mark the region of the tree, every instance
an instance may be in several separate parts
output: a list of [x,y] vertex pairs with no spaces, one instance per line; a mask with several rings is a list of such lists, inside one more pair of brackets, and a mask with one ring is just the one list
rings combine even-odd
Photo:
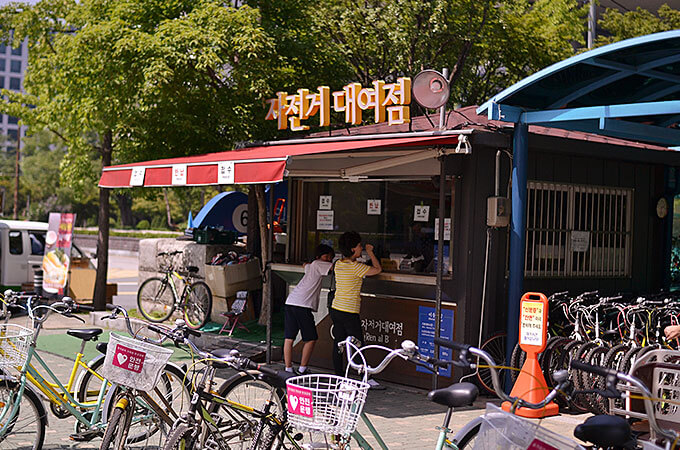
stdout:
[[636,10],[623,13],[615,9],[607,9],[598,23],[601,28],[605,30],[606,34],[598,36],[596,43],[599,46],[608,44],[622,40],[654,33],[658,32],[667,31],[680,28],[680,11],[672,8],[665,4],[658,9],[656,14],[639,7]]
[[326,0],[317,2],[309,12],[315,30],[326,30],[331,42],[335,44],[353,73],[353,78],[365,85],[376,79],[391,81],[400,76],[413,76],[425,68],[450,68],[452,88],[451,104],[476,104],[503,88],[539,69],[574,54],[574,43],[582,42],[586,11],[571,0],[512,0],[501,2],[493,0],[370,0],[359,2],[348,0]]
[[[14,46],[25,39],[29,40],[29,63],[25,76],[25,94],[3,90],[6,101],[2,108],[4,112],[18,117],[33,130],[47,129],[62,139],[68,150],[61,164],[61,179],[70,187],[79,191],[97,180],[101,167],[117,162],[130,162],[164,155],[169,157],[231,148],[237,140],[252,140],[258,123],[250,120],[265,94],[271,91],[267,83],[267,68],[274,59],[270,40],[260,27],[257,10],[248,7],[230,8],[216,1],[166,0],[44,0],[33,5],[14,3],[0,9],[0,40]],[[108,258],[109,212],[109,189],[99,189],[98,263],[94,297],[95,307],[103,309]],[[94,171],[91,162],[94,154],[101,163]]]

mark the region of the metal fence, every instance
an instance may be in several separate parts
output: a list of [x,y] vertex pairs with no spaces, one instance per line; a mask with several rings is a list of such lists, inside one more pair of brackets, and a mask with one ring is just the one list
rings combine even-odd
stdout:
[[633,198],[633,189],[529,181],[528,188],[525,269],[525,277],[630,277]]

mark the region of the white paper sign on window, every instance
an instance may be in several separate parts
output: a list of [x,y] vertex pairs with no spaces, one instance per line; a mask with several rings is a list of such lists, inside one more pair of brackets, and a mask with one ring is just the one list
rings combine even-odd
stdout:
[[133,167],[132,170],[130,180],[130,186],[143,186],[144,184],[145,171],[145,167]]
[[368,199],[367,202],[367,214],[370,215],[380,215],[381,213],[381,199]]
[[187,164],[177,164],[172,166],[172,185],[186,185],[187,181]]
[[319,197],[319,209],[322,210],[329,210],[331,209],[332,201],[332,196],[328,195],[322,195],[320,196]]
[[218,184],[222,185],[223,184],[234,184],[234,161],[218,162]]
[[317,225],[316,230],[325,230],[332,231],[334,228],[334,210],[317,210]]
[[[449,218],[445,218],[444,221],[444,240],[446,241],[450,241],[451,239],[451,219]],[[435,218],[435,224],[434,228],[435,232],[435,240],[439,240],[439,218]]]
[[589,249],[590,232],[586,231],[571,231],[571,246],[573,252],[585,252]]
[[415,205],[414,210],[414,221],[417,222],[428,222],[429,220],[429,211],[430,207],[426,205]]

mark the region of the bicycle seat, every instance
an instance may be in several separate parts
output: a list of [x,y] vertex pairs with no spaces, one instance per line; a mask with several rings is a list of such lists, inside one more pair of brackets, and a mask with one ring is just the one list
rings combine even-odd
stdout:
[[600,415],[587,418],[585,422],[577,426],[574,430],[574,436],[583,441],[592,443],[597,447],[617,447],[630,448],[630,443],[634,444],[630,426],[626,419],[620,416]]
[[478,396],[479,392],[478,388],[474,384],[467,382],[463,382],[453,384],[445,388],[437,389],[429,392],[427,397],[431,401],[449,407],[459,407],[471,405]]
[[196,266],[187,266],[186,268],[187,272],[192,273],[197,273],[199,270],[200,269]]
[[100,342],[96,344],[96,350],[103,354],[106,354],[107,350],[108,344],[107,342]]
[[[216,349],[212,351],[211,350],[212,356],[213,355],[218,358],[224,358],[228,356],[231,356],[231,349]],[[218,362],[213,360],[212,363],[214,367],[219,368],[229,368],[229,367],[226,363]]]
[[71,329],[67,330],[67,334],[74,337],[87,341],[96,340],[99,335],[102,334],[103,330],[99,328],[92,328],[90,329]]

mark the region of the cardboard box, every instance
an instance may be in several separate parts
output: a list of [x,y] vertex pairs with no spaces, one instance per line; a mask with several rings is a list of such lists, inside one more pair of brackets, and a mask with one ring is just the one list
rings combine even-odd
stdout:
[[262,285],[259,260],[255,258],[244,263],[220,266],[210,265],[205,265],[206,282],[211,289],[213,297],[230,297],[235,295],[237,291],[244,290],[250,291],[260,289]]
[[[76,300],[92,300],[93,296],[96,276],[96,270],[87,268],[82,268],[72,267],[70,271],[68,288],[69,296]],[[112,303],[112,297],[117,295],[117,283],[107,283],[106,290],[107,303]]]
[[[221,324],[226,323],[226,317],[222,316],[221,314],[229,311],[236,296],[227,297],[227,298],[219,296],[213,296],[213,301],[211,313],[211,321]],[[247,322],[256,319],[253,302],[250,295],[248,297],[246,309],[240,320],[242,322]]]

